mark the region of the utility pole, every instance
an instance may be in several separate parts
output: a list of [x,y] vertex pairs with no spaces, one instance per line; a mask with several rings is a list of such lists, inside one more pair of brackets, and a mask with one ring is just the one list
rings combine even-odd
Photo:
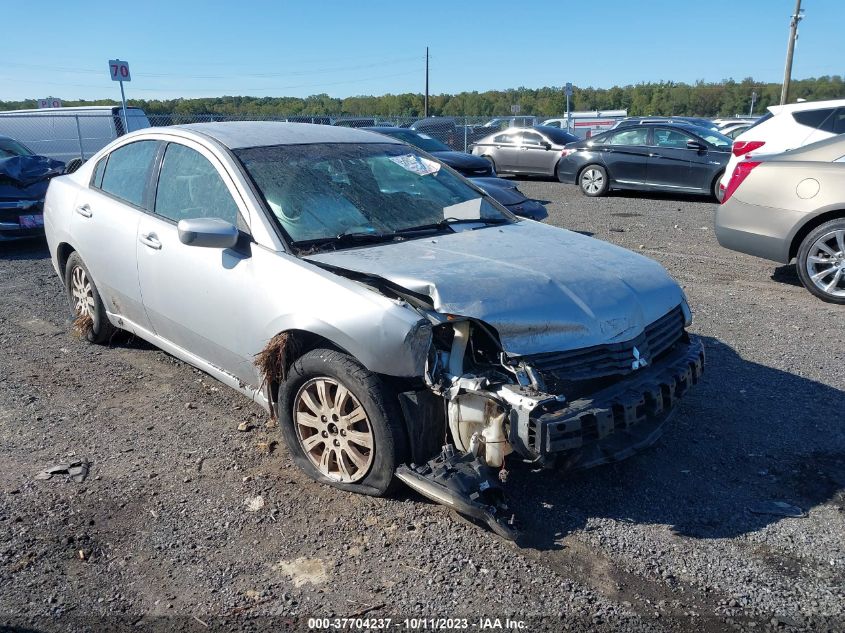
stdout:
[[426,118],[429,117],[429,47],[426,47],[426,55],[425,78],[425,90],[424,111],[424,115]]
[[751,103],[750,107],[749,116],[753,116],[753,114],[755,103],[757,98],[757,94],[756,91],[752,91],[751,96]]
[[797,37],[797,32],[798,24],[803,17],[801,14],[801,0],[796,0],[795,12],[792,16],[790,24],[790,30],[782,89],[780,101],[781,106],[787,102],[793,61],[794,48]]

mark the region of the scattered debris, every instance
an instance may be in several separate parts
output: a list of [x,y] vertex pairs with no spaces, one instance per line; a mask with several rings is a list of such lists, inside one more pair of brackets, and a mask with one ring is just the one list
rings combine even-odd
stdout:
[[252,424],[248,421],[243,421],[238,425],[237,430],[241,432],[247,432],[253,429],[254,428]]
[[254,497],[250,497],[245,500],[245,504],[247,511],[251,512],[255,512],[259,511],[265,507],[265,502],[262,495]]
[[87,338],[89,334],[93,332],[94,321],[90,314],[86,313],[84,314],[80,314],[73,320],[72,329],[73,334],[80,338]]
[[90,464],[85,460],[81,460],[70,463],[63,463],[52,465],[40,472],[35,477],[36,480],[49,480],[55,475],[63,475],[77,483],[82,483],[86,478],[88,474]]
[[305,584],[322,584],[328,581],[327,567],[323,559],[315,558],[300,557],[291,561],[280,561],[278,568],[292,579],[295,587],[299,587]]
[[[262,377],[262,383],[259,388],[266,387],[268,403],[274,402],[271,386],[275,381],[285,380],[288,364],[287,359],[290,353],[296,351],[291,348],[293,344],[293,340],[287,332],[283,332],[272,337],[262,351],[255,355],[255,363]],[[275,420],[275,409],[271,406],[271,417]]]
[[278,445],[278,441],[273,440],[266,442],[260,442],[256,444],[256,448],[262,453],[269,455],[273,453],[276,449]]
[[786,517],[802,518],[808,515],[799,507],[784,501],[766,501],[754,504],[748,507],[748,511],[754,514],[763,515],[770,515]]
[[375,605],[367,605],[363,608],[347,616],[347,618],[355,618],[360,617],[370,612],[384,608],[386,606],[385,603],[380,603]]
[[277,420],[273,417],[272,417],[267,420],[264,425],[267,430],[271,430],[277,428],[278,424]]
[[196,621],[203,626],[203,627],[208,628],[208,624],[196,616],[192,616],[195,621]]

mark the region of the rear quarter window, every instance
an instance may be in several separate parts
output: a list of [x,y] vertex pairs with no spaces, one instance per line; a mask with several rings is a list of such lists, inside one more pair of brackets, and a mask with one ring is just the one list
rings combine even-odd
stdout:
[[801,111],[792,113],[793,119],[800,124],[818,130],[833,133],[836,126],[836,115],[837,110],[834,108],[822,108],[824,109]]

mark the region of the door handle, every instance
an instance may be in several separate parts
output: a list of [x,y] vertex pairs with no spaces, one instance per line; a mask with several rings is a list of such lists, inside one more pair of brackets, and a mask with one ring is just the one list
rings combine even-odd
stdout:
[[649,152],[648,157],[654,158],[658,158],[662,156],[661,155],[656,153],[650,153]]
[[92,218],[92,213],[89,204],[83,204],[75,208],[75,212],[80,215],[86,218]]
[[140,235],[139,241],[146,246],[155,250],[159,250],[163,247],[161,243],[157,238],[156,234],[151,232],[152,233],[144,234]]

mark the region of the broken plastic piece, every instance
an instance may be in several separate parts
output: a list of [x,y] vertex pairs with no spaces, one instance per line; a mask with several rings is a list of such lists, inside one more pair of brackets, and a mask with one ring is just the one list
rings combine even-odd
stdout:
[[459,454],[451,443],[443,446],[442,453],[422,466],[400,466],[396,472],[397,477],[413,489],[430,499],[453,509],[462,514],[484,522],[497,534],[509,540],[516,540],[519,534],[514,525],[514,517],[506,505],[503,491],[498,480],[498,472],[489,467],[478,457],[470,453]]
[[64,475],[71,479],[77,483],[82,483],[88,475],[89,469],[89,463],[84,460],[68,463],[56,464],[48,467],[36,475],[34,479],[41,480],[49,480],[55,475]]
[[799,507],[783,501],[764,501],[752,505],[748,507],[750,513],[762,515],[770,515],[786,517],[802,518],[808,515]]

